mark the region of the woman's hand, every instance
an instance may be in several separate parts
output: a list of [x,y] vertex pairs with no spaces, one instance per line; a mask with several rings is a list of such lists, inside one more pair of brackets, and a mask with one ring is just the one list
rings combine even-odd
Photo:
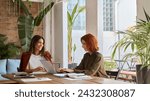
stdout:
[[62,72],[66,72],[71,73],[75,71],[73,69],[63,68],[59,68],[59,72],[64,73]]
[[39,67],[32,69],[28,69],[24,71],[28,73],[29,73],[41,71],[44,72],[46,72],[45,68],[39,66]]
[[42,67],[38,66],[40,67],[38,67],[34,69],[33,68],[33,72],[42,71],[42,72],[46,72],[46,70]]

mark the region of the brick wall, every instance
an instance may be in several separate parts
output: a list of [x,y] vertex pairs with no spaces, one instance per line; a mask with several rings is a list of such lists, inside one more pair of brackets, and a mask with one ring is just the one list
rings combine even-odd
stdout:
[[[0,9],[0,34],[4,34],[7,35],[8,39],[8,42],[19,42],[18,32],[17,23],[17,19],[20,13],[18,13],[17,9],[16,11],[16,6],[14,6],[12,2],[10,1],[12,0],[0,0],[0,6],[1,4]],[[38,12],[42,6],[42,4],[40,3],[32,3],[32,5],[30,9],[30,11],[35,17],[38,13]],[[41,35],[43,35],[43,23],[41,23],[41,25],[39,27],[35,28],[34,34],[35,33]]]

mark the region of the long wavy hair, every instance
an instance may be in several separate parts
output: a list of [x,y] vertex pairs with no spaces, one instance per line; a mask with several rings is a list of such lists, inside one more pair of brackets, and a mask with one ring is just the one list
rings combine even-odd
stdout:
[[87,34],[81,37],[81,43],[83,39],[84,40],[86,44],[88,50],[92,52],[95,52],[99,50],[98,43],[98,42],[95,36],[90,33]]
[[35,46],[40,39],[44,40],[43,41],[43,47],[41,51],[40,52],[41,55],[43,55],[45,50],[44,43],[45,45],[45,40],[42,36],[38,35],[34,35],[34,36],[31,41],[29,51],[30,52],[34,54],[35,54]]

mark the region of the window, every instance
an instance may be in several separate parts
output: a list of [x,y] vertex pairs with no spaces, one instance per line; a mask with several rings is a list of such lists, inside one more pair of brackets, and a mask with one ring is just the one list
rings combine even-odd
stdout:
[[[78,65],[83,57],[84,51],[82,47],[82,45],[80,39],[86,32],[85,30],[86,28],[85,29],[86,23],[86,16],[85,12],[83,12],[79,14],[76,19],[74,23],[73,29],[72,32],[72,48],[75,44],[76,46],[77,47],[75,52],[72,53],[73,62],[78,63]],[[85,4],[86,0],[68,0],[69,1],[68,4],[68,10],[71,12],[72,11],[74,7],[77,2],[78,1],[79,1],[79,7],[81,6],[85,6]]]
[[[80,13],[76,19],[75,24],[74,22],[73,30],[85,30],[85,25],[86,27],[85,23],[86,25],[86,19],[85,15],[86,17],[85,12],[81,12],[83,13]],[[71,2],[68,2],[68,9],[70,12],[74,9],[73,8],[77,2],[77,0],[71,0]],[[79,0],[79,6],[85,6],[85,0]]]
[[103,19],[104,23],[107,23],[102,26],[104,26],[103,29],[105,31],[113,31],[114,27],[113,24],[114,26],[114,15],[113,17],[114,13],[114,8],[115,10],[114,5],[115,0],[103,0]]

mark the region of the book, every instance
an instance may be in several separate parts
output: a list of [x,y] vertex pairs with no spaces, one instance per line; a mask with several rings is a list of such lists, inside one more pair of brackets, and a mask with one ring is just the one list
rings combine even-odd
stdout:
[[58,77],[65,77],[78,76],[82,76],[86,74],[83,73],[55,73],[57,74],[52,74]]

